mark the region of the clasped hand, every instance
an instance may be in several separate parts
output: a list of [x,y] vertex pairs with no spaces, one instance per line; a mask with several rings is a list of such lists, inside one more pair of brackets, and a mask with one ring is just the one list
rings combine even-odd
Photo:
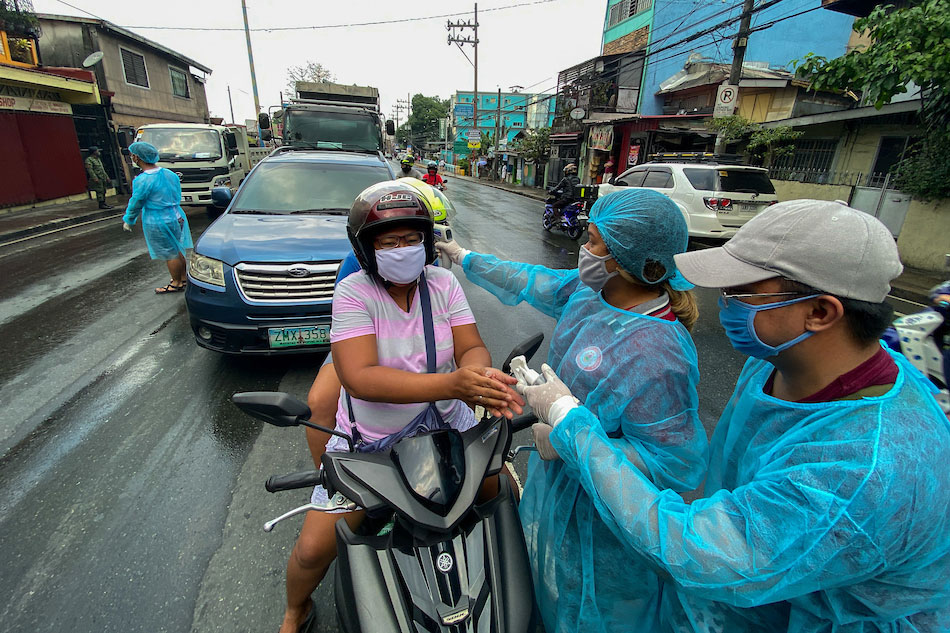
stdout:
[[463,401],[473,407],[478,406],[483,406],[494,416],[503,416],[510,419],[522,412],[523,398],[511,387],[518,381],[495,368],[476,366],[464,366],[453,372],[454,397]]

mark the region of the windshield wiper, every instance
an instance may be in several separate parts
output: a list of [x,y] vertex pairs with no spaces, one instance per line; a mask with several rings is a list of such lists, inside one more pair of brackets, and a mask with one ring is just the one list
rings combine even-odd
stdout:
[[347,215],[350,209],[342,208],[315,208],[313,209],[298,210],[290,212],[292,214],[317,214],[340,215]]
[[248,209],[236,209],[229,212],[232,214],[255,214],[278,215],[284,215],[288,212],[278,211],[260,210]]

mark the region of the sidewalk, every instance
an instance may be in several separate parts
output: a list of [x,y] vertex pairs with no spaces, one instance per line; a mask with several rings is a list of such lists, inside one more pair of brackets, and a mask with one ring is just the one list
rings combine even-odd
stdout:
[[121,194],[108,197],[105,201],[116,208],[112,209],[99,209],[96,199],[16,211],[0,214],[0,245],[5,244],[27,237],[103,218],[123,215],[130,195]]
[[[903,299],[919,303],[926,304],[929,291],[932,287],[950,278],[950,272],[945,273],[905,267],[904,272],[892,282],[892,288],[891,295]],[[545,190],[473,178],[473,177],[454,174],[447,174],[448,179],[454,178],[495,188],[543,201],[547,196]]]

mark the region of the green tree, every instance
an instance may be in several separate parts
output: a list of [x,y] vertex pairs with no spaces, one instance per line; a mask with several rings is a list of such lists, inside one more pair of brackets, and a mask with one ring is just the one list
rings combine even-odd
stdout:
[[292,66],[287,70],[286,77],[287,84],[285,88],[287,94],[292,95],[296,95],[296,82],[301,81],[318,83],[331,82],[335,81],[335,76],[331,71],[320,63],[315,62],[311,60],[302,65]]
[[706,124],[709,129],[715,132],[723,138],[724,145],[746,139],[757,127],[753,122],[739,115],[733,115],[724,117],[711,119]]
[[867,17],[856,20],[853,29],[858,32],[866,32],[872,43],[866,48],[853,50],[843,56],[831,60],[811,53],[793,63],[799,76],[809,80],[815,90],[850,90],[862,92],[866,100],[879,109],[890,102],[893,97],[905,93],[912,84],[921,88],[923,104],[921,116],[927,132],[909,155],[896,166],[896,185],[906,192],[924,200],[950,196],[950,168],[946,157],[950,151],[950,0],[925,0],[897,10],[891,5],[878,5]]
[[546,161],[550,153],[551,144],[550,137],[551,128],[540,128],[526,130],[523,137],[516,142],[514,148],[519,151],[527,162],[540,163]]
[[746,141],[745,147],[749,154],[761,160],[766,167],[770,167],[776,158],[789,155],[794,152],[793,141],[802,136],[802,132],[796,131],[787,126],[772,128],[765,128],[739,115],[735,115],[709,120],[707,127],[721,135],[726,143],[732,143]]
[[428,142],[440,141],[440,120],[447,118],[449,104],[448,100],[442,100],[438,96],[428,97],[421,94],[417,94],[412,97],[411,104],[411,111],[408,121],[397,130],[397,142],[404,144],[408,142],[415,147],[422,147]]

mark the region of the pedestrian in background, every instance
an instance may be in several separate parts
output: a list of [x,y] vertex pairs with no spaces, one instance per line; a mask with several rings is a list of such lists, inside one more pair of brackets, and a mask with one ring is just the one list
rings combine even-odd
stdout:
[[100,155],[100,149],[96,146],[89,147],[89,154],[84,163],[88,179],[89,189],[95,192],[98,202],[99,209],[110,209],[115,208],[106,202],[106,190],[109,183],[110,179],[103,166]]
[[186,282],[186,265],[184,255],[193,245],[187,220],[180,206],[181,194],[180,180],[176,174],[167,169],[158,167],[159,152],[152,144],[137,141],[129,146],[132,162],[143,171],[133,180],[133,193],[123,217],[123,228],[129,232],[141,214],[143,231],[151,258],[165,260],[172,279],[168,284],[154,290],[158,294],[176,293],[184,290]]

